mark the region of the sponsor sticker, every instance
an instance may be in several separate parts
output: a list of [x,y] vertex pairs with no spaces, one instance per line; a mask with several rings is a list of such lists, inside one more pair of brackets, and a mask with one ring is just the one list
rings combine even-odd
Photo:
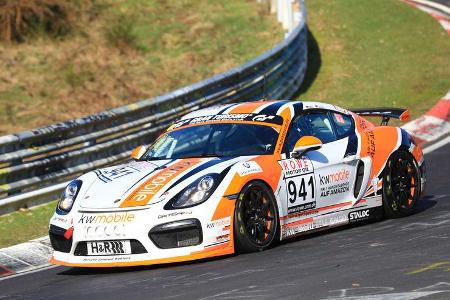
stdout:
[[131,254],[131,249],[130,240],[124,240],[120,241],[116,240],[114,241],[107,241],[91,242],[87,242],[87,255],[118,255]]
[[216,242],[219,243],[228,242],[230,239],[229,233],[225,234],[224,234],[216,237]]
[[252,120],[255,121],[265,122],[267,120],[271,120],[275,118],[275,116],[262,115],[258,115],[254,117],[253,116]]
[[209,247],[225,243],[230,241],[230,227],[231,217],[226,217],[220,219],[209,222],[206,225],[207,230],[209,231],[205,245],[205,247]]
[[[84,234],[84,238],[91,239],[96,238],[100,238],[125,237],[127,230],[126,225],[122,223],[123,224],[105,224],[107,225],[102,224],[98,225],[96,224],[82,225],[82,231]],[[79,225],[77,229],[78,232]]]
[[209,123],[229,121],[244,121],[261,122],[270,123],[274,124],[281,125],[283,121],[281,117],[277,115],[259,115],[248,113],[239,113],[235,114],[223,114],[202,116],[189,119],[182,120],[170,126],[167,131],[173,130],[179,128],[183,126],[203,124],[204,123]]
[[375,136],[372,130],[367,130],[368,128],[368,123],[365,119],[361,118],[359,118],[359,125],[361,129],[364,133],[366,137],[367,141],[366,151],[368,155],[370,155],[372,158],[373,159],[375,155],[376,148],[375,143]]
[[304,222],[302,221],[297,224],[294,223],[298,222],[293,222],[294,224],[286,224],[283,228],[282,233],[282,237],[285,238],[293,235],[312,230],[314,229],[314,223],[311,221]]
[[349,115],[350,113],[351,112],[347,110],[340,107],[336,106],[333,105],[333,108],[337,111],[342,113],[345,114]]
[[52,222],[56,222],[65,224],[66,223],[69,221],[68,219],[60,216],[56,216],[52,218],[51,221]]
[[113,169],[105,170],[95,170],[94,172],[99,180],[100,180],[105,183],[108,183],[113,181],[117,179],[134,173],[139,172],[140,171],[131,166],[124,166],[122,167],[118,167]]
[[88,215],[83,213],[78,221],[79,224],[100,224],[123,223],[128,223],[133,222],[135,218],[135,214],[127,212],[122,213],[102,214],[91,215]]
[[129,255],[124,255],[122,256],[100,256],[94,257],[96,256],[90,257],[84,257],[82,260],[82,262],[89,263],[107,263],[120,262],[129,261],[131,260],[131,256]]
[[354,211],[349,213],[348,218],[350,223],[353,223],[359,221],[366,220],[370,218],[370,209],[361,209],[363,210]]
[[375,136],[373,132],[374,131],[366,131],[365,134],[368,142],[367,145],[367,153],[373,158],[374,158],[376,150],[375,141]]
[[316,202],[314,201],[315,202],[310,202],[303,204],[298,205],[289,207],[288,209],[288,213],[291,214],[299,212],[316,208]]
[[158,215],[158,219],[174,217],[179,216],[188,215],[192,214],[192,211],[176,211],[171,213]]
[[238,170],[238,174],[241,176],[245,176],[251,174],[258,173],[262,172],[262,169],[257,162],[253,161],[247,161],[249,162],[244,162],[239,165]]
[[206,226],[208,229],[215,228],[219,228],[224,229],[224,228],[229,226],[230,224],[230,217],[224,217],[226,218],[219,219],[214,221],[208,222]]
[[288,214],[296,213],[307,210],[316,208],[315,191],[315,180],[313,170],[314,172],[313,164],[309,158],[304,157],[300,159],[293,159],[295,158],[280,160],[279,163],[283,171],[285,182],[287,199],[288,201]]
[[306,219],[290,223],[283,225],[282,229],[282,236],[283,238],[300,233],[309,231],[328,226],[331,226],[339,224],[346,223],[347,219],[346,214],[335,214],[330,216],[322,216],[310,219]]
[[132,192],[122,203],[119,207],[129,207],[146,205],[167,183],[175,177],[184,171],[188,169],[196,164],[202,160],[200,159],[192,159],[187,161],[185,160],[180,161],[164,169],[152,176]]
[[312,173],[314,169],[311,161],[309,158],[303,157],[305,158],[297,159],[292,158],[288,159],[280,160],[279,163],[281,165],[283,173],[286,179],[287,178],[294,177],[300,175],[309,174],[307,173]]
[[350,171],[346,169],[342,169],[335,172],[332,172],[325,175],[319,173],[319,180],[321,188],[320,189],[321,197],[326,197],[344,193],[348,192],[350,189],[350,184],[349,180],[350,176]]
[[315,228],[319,228],[329,226],[338,225],[336,224],[346,223],[347,219],[345,213],[344,214],[340,213],[341,214],[337,214],[329,216],[322,216],[317,218],[314,223]]

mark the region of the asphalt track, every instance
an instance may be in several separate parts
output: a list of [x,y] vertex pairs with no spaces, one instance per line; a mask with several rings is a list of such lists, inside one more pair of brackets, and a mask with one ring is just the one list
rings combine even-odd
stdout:
[[407,218],[378,221],[324,232],[288,241],[264,252],[231,256],[188,263],[132,268],[100,269],[86,269],[59,267],[5,279],[0,281],[0,299],[205,299],[375,299],[450,299],[450,182],[448,173],[450,165],[450,143],[426,155],[428,178],[427,195],[422,202],[417,213]]

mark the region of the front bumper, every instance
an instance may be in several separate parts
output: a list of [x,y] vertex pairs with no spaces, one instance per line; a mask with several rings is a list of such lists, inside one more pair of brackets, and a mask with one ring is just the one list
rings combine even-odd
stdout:
[[[229,254],[234,253],[232,220],[234,211],[234,201],[224,200],[228,202],[229,208],[218,213],[213,210],[211,214],[205,214],[206,209],[200,206],[195,208],[176,211],[157,211],[153,209],[143,209],[131,211],[101,212],[90,213],[84,212],[79,212],[63,217],[56,214],[51,220],[50,237],[54,250],[53,256],[49,262],[59,265],[83,267],[116,267],[158,264],[193,260]],[[87,242],[118,241],[121,240],[130,241],[132,254],[88,255]]]

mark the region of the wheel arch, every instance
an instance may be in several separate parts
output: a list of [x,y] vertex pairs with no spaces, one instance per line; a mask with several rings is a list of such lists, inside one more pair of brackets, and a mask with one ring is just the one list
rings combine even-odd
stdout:
[[[274,244],[278,243],[280,241],[281,231],[280,209],[279,204],[280,206],[278,199],[275,195],[275,193],[268,182],[263,179],[259,178],[249,178],[242,186],[239,192],[234,206],[233,221],[233,243],[235,252],[244,250],[237,248],[238,244],[236,240],[237,239],[237,235],[235,231],[238,230],[236,225],[237,219],[236,220],[237,211],[238,207],[237,202],[243,200],[243,193],[244,189],[253,183],[257,183],[261,184],[271,193],[273,198],[276,205],[275,206],[277,218],[277,226],[276,230],[275,235],[271,244],[270,247]],[[248,252],[245,249],[244,252]]]
[[[400,145],[396,150],[392,152],[389,156],[383,169],[381,175],[383,179],[382,196],[383,206],[383,210],[386,216],[390,218],[394,218],[399,217],[406,216],[413,213],[416,203],[420,198],[423,193],[422,171],[419,165],[410,148],[405,145]],[[390,173],[388,173],[391,166],[389,163],[392,159],[393,160],[402,155],[406,155],[406,157],[412,160],[411,170],[416,170],[416,177],[412,177],[416,183],[416,187],[414,189],[413,202],[407,211],[401,211],[400,205],[396,204],[399,208],[400,211],[394,212],[389,209],[388,198],[393,199],[387,192],[389,188],[390,194],[393,195],[393,188],[390,187],[386,176],[392,177]],[[416,189],[418,189],[418,193],[416,193]]]
[[[277,197],[275,196],[275,192],[270,185],[270,184],[263,179],[259,178],[252,178],[248,180],[242,185],[238,194],[238,198],[240,197],[242,192],[245,187],[253,182],[259,182],[263,184],[272,194],[275,199],[277,212],[279,217],[280,208],[279,206],[280,204]],[[236,209],[236,204],[234,209],[235,211]]]

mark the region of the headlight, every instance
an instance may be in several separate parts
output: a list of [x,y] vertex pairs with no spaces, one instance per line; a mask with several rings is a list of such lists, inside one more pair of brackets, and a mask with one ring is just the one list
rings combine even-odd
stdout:
[[64,214],[67,214],[72,208],[75,200],[81,187],[82,181],[80,180],[74,180],[67,185],[61,196],[57,206],[57,212]]
[[208,199],[212,194],[217,187],[219,183],[221,178],[220,174],[208,174],[198,179],[192,183],[179,193],[171,200],[165,205],[164,209],[174,209],[191,207],[202,203]]

